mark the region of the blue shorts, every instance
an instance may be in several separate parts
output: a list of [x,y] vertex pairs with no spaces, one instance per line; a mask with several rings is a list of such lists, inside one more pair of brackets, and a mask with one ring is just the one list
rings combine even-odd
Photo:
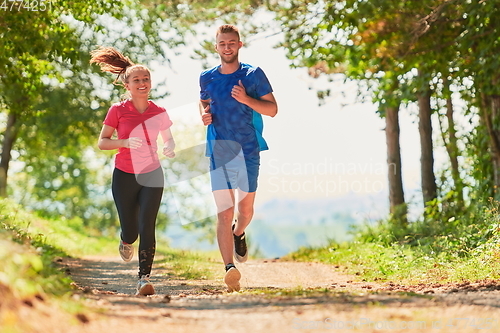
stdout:
[[210,157],[210,170],[212,191],[228,189],[240,189],[241,191],[249,193],[256,192],[260,163],[260,157],[245,158],[242,152],[241,152],[228,162],[213,156]]

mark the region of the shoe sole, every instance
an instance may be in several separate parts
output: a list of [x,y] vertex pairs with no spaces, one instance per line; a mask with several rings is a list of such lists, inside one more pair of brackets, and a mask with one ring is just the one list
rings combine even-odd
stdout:
[[235,249],[234,251],[234,256],[235,260],[239,263],[243,263],[247,261],[248,257],[248,251],[247,249],[247,254],[244,255],[246,256],[241,256],[238,254],[237,253]]
[[228,292],[239,291],[240,289],[240,285],[239,281],[241,278],[241,273],[235,268],[230,268],[227,272],[224,278],[224,282],[225,282],[228,288]]
[[143,285],[141,289],[137,291],[137,295],[144,295],[142,296],[154,295],[155,293],[155,291],[153,285],[148,283],[148,284]]
[[132,256],[128,258],[125,257],[120,254],[123,261],[126,262],[130,262],[132,260],[133,256]]
[[132,245],[131,246],[131,253],[130,257],[126,257],[123,255],[121,250],[120,250],[122,245],[120,244],[119,248],[119,252],[121,257],[123,261],[128,262],[129,262],[133,259],[134,249]]

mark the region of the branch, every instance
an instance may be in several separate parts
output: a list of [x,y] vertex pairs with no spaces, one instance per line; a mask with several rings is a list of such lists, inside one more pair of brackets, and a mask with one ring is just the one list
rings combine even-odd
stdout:
[[435,22],[439,17],[444,10],[446,6],[458,1],[459,0],[449,0],[442,3],[438,6],[428,15],[419,20],[416,27],[412,32],[414,40],[419,38],[427,32],[430,28],[431,24]]

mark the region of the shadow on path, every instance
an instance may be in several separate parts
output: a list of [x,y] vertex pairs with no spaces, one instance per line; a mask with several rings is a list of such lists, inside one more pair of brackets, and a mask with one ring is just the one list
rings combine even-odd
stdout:
[[[62,263],[69,269],[69,273],[79,288],[88,298],[99,300],[101,304],[113,305],[121,308],[120,312],[126,315],[127,311],[123,311],[123,307],[134,307],[154,309],[203,310],[219,310],[240,309],[253,310],[271,307],[297,307],[321,305],[330,305],[344,309],[374,305],[380,305],[392,307],[426,307],[440,303],[445,307],[447,303],[454,304],[463,302],[468,304],[475,301],[481,304],[500,308],[500,293],[490,294],[486,297],[482,294],[461,293],[432,295],[420,295],[412,293],[400,293],[372,290],[363,290],[359,285],[357,290],[339,288],[335,283],[320,289],[318,284],[312,288],[304,284],[303,280],[297,280],[293,295],[287,294],[284,290],[274,286],[266,286],[265,282],[259,281],[257,268],[263,265],[262,261],[252,263],[245,269],[252,269],[254,273],[249,275],[256,280],[253,284],[248,282],[241,293],[226,293],[222,281],[202,280],[180,280],[166,278],[166,271],[156,270],[151,280],[156,290],[156,295],[145,297],[135,295],[136,289],[137,263],[132,262],[126,263],[117,258],[99,257],[90,257],[83,259],[65,258]],[[302,265],[301,267],[311,267],[312,272],[303,271],[294,273],[287,263],[268,263],[264,270],[269,274],[282,274],[287,288],[291,287],[290,275],[298,276],[318,273],[314,265]],[[323,277],[322,284],[336,278],[333,274],[330,279]],[[273,267],[277,267],[276,271],[271,271]],[[305,290],[301,295],[300,290]]]

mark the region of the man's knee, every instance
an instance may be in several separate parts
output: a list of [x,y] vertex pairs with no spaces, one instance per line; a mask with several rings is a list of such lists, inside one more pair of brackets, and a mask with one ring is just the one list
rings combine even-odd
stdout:
[[252,218],[254,213],[254,209],[253,204],[244,204],[240,203],[238,207],[238,211],[240,216],[244,218],[250,219]]
[[217,213],[217,222],[220,224],[231,224],[234,216],[234,209],[227,209],[225,210]]

